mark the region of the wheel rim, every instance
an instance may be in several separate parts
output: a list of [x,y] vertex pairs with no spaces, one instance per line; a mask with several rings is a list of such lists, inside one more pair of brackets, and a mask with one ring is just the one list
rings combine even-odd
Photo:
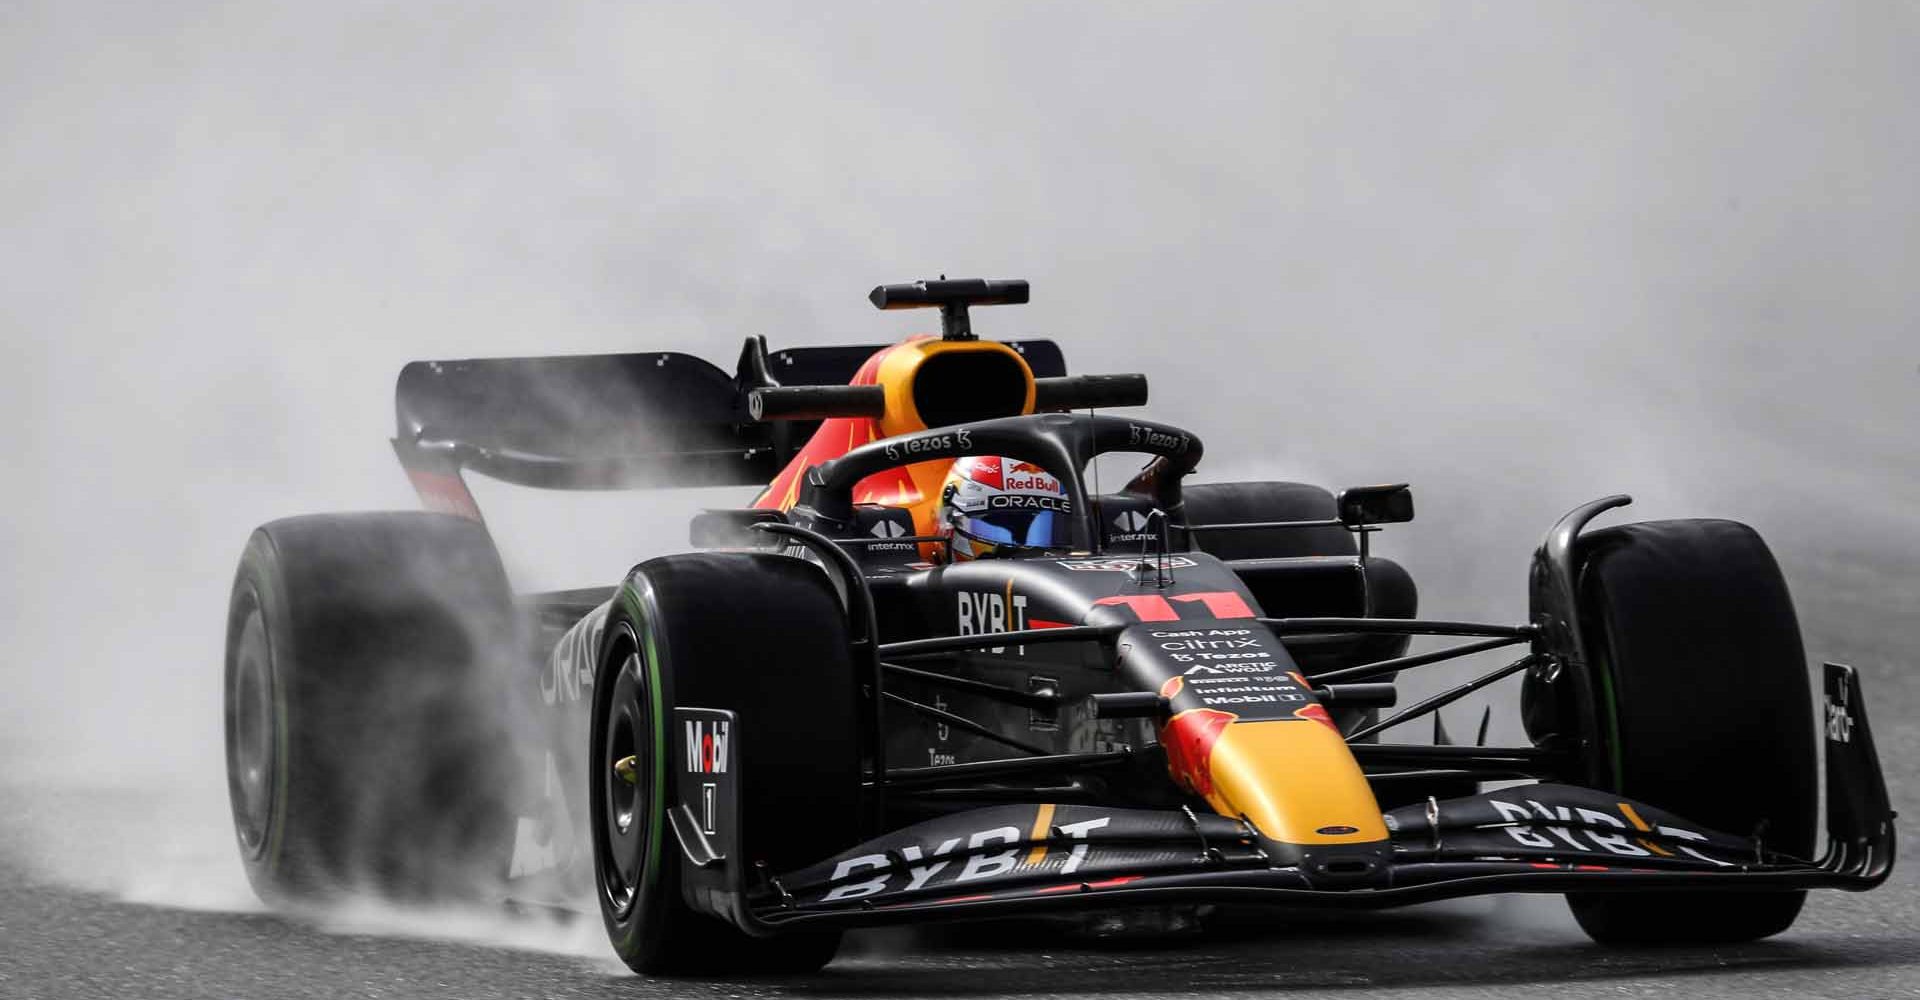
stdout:
[[645,872],[651,820],[647,807],[652,795],[653,762],[650,709],[645,685],[641,681],[643,666],[637,654],[629,653],[622,664],[611,688],[607,709],[606,737],[595,765],[603,855],[598,866],[602,892],[615,917],[624,919],[634,907]]
[[246,857],[255,859],[264,851],[271,822],[276,773],[271,654],[262,613],[256,604],[247,614],[235,646],[233,667],[227,698],[229,713],[228,768],[236,836]]

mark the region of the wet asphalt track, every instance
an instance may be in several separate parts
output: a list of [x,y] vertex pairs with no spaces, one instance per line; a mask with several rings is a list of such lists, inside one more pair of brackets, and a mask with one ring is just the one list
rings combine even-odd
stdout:
[[[97,851],[141,851],[140,823],[172,824],[168,798],[158,791],[26,788],[14,779],[0,791],[0,997],[342,997],[859,996],[997,997],[1041,994],[1091,997],[1312,995],[1419,996],[1920,996],[1920,865],[1910,860],[1917,835],[1910,819],[1901,824],[1910,857],[1885,888],[1870,894],[1815,893],[1796,928],[1778,939],[1732,948],[1631,951],[1602,950],[1586,942],[1555,897],[1462,901],[1381,914],[1249,918],[1212,937],[1119,948],[1095,945],[1048,930],[977,928],[934,935],[890,932],[861,935],[824,974],[792,980],[698,983],[649,981],[628,976],[606,952],[592,921],[570,928],[486,918],[347,916],[317,924],[245,909],[245,901],[199,891],[190,867],[169,884],[130,891],[87,876]],[[1897,810],[1920,817],[1920,679],[1905,663],[1920,646],[1914,586],[1853,567],[1788,562],[1813,655],[1853,661],[1863,669],[1874,726]],[[156,868],[182,869],[164,840],[154,847]],[[101,857],[100,870],[139,867],[141,857]],[[49,846],[48,829],[71,831]]]

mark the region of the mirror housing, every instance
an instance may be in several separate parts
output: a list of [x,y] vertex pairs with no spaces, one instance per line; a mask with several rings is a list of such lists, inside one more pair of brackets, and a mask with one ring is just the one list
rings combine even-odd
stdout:
[[1340,522],[1348,527],[1409,522],[1415,518],[1413,500],[1408,483],[1355,487],[1344,490],[1337,497],[1336,505]]

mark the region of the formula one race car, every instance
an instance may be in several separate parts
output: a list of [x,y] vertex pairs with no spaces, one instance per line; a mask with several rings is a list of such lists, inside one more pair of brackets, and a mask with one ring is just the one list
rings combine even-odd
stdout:
[[[359,887],[407,898],[464,891],[570,903],[592,895],[621,958],[643,973],[817,969],[848,927],[1042,913],[1239,904],[1371,908],[1491,892],[1564,892],[1582,927],[1603,943],[1749,940],[1787,929],[1811,887],[1868,890],[1887,878],[1895,856],[1891,815],[1854,670],[1824,667],[1826,849],[1815,857],[1819,759],[1807,671],[1792,603],[1769,549],[1749,527],[1720,519],[1649,522],[1582,531],[1626,496],[1594,500],[1557,521],[1533,557],[1529,613],[1511,625],[1420,620],[1409,574],[1370,552],[1370,534],[1414,515],[1404,484],[1329,491],[1290,482],[1188,483],[1204,452],[1194,432],[1108,411],[1146,402],[1143,375],[1069,376],[1055,344],[976,339],[968,308],[1027,301],[1025,281],[940,280],[876,288],[877,307],[940,309],[943,333],[889,346],[768,349],[750,337],[734,374],[675,352],[412,363],[399,374],[397,453],[429,512],[315,515],[257,529],[240,563],[228,619],[226,739],[234,821],[249,877],[263,898],[292,904]],[[560,489],[742,484],[764,487],[749,508],[702,513],[691,527],[696,552],[642,561],[613,587],[514,595],[463,476]],[[1382,742],[1381,734],[1513,676],[1529,745],[1474,745]],[[1518,657],[1468,683],[1394,712],[1398,673],[1510,646]],[[1139,455],[1139,471],[1115,493],[1089,486],[1089,463],[1110,452]],[[1409,653],[1413,636],[1461,637],[1453,647]]]

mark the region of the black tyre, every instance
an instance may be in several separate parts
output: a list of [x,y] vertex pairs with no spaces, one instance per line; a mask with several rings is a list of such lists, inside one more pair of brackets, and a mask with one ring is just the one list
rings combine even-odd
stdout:
[[[1638,523],[1592,531],[1580,539],[1578,589],[1582,627],[1600,688],[1598,750],[1605,755],[1601,769],[1620,793],[1735,836],[1758,832],[1770,848],[1810,858],[1815,836],[1817,764],[1808,673],[1792,600],[1770,550],[1751,527],[1722,519]],[[1754,940],[1789,928],[1804,902],[1804,891],[1766,892],[1571,893],[1567,898],[1578,923],[1594,940],[1611,944],[1704,944]]]
[[508,745],[501,670],[515,641],[509,592],[497,555],[481,525],[426,512],[298,516],[256,529],[244,551],[232,591],[227,628],[225,720],[228,779],[235,829],[248,878],[262,900],[285,905],[357,891],[413,900],[487,892],[504,874],[512,830],[499,754]]
[[[589,779],[596,893],[610,940],[628,967],[647,975],[812,972],[829,962],[839,946],[839,933],[809,933],[756,938],[688,906],[680,886],[684,854],[664,815],[677,796],[671,727],[675,706],[727,709],[737,713],[733,746],[747,864],[765,863],[771,872],[792,871],[858,843],[860,766],[855,707],[855,676],[843,612],[831,584],[818,568],[799,559],[755,553],[699,553],[656,559],[635,567],[610,611],[594,693]],[[637,761],[628,780],[614,766],[630,756]]]
[[[1184,485],[1182,493],[1186,522],[1191,525],[1317,520],[1330,520],[1338,515],[1334,496],[1322,487],[1301,483],[1266,481],[1194,484]],[[1195,547],[1221,559],[1317,556],[1353,556],[1357,551],[1352,535],[1341,527],[1195,533]]]

